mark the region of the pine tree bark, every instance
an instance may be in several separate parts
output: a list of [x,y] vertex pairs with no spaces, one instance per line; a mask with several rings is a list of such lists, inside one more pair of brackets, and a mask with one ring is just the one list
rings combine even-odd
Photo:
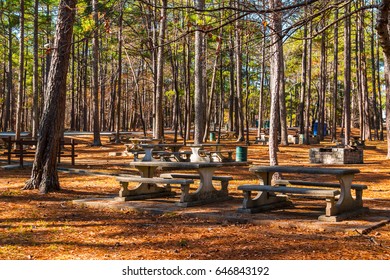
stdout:
[[33,64],[33,94],[32,117],[32,137],[36,139],[38,129],[39,115],[38,103],[39,93],[39,67],[38,62],[39,58],[38,53],[39,48],[38,41],[38,9],[39,5],[38,0],[35,0],[34,5],[34,21],[33,50],[34,61]]
[[[194,84],[195,82],[194,98],[195,120],[194,139],[194,143],[197,144],[202,143],[203,139],[204,127],[205,101],[205,95],[206,91],[204,75],[205,71],[204,70],[206,66],[205,49],[205,37],[201,30],[197,30],[195,33],[195,77]],[[205,0],[197,0],[193,2],[195,7],[198,11],[202,11],[205,7]],[[201,13],[200,18],[204,17]],[[198,28],[202,28],[199,25]]]
[[51,191],[55,191],[60,189],[57,170],[57,157],[60,145],[60,141],[63,131],[65,113],[66,91],[66,84],[72,39],[73,25],[75,18],[75,12],[76,0],[61,0],[59,6],[57,24],[51,63],[45,95],[44,106],[44,110],[40,124],[38,142],[30,180],[26,182],[24,189],[39,189],[39,193],[46,193]]
[[159,29],[158,43],[157,50],[157,77],[156,88],[155,121],[153,129],[153,137],[159,139],[163,138],[163,95],[164,85],[163,81],[164,77],[164,50],[166,27],[166,16],[167,0],[163,0],[162,3],[160,18]]
[[92,88],[93,126],[93,133],[94,137],[93,142],[93,146],[101,146],[100,132],[99,103],[99,35],[98,4],[98,0],[92,0],[93,17],[94,25],[95,23],[94,30],[92,46],[93,50],[92,69],[93,75],[92,79],[93,81]]
[[23,98],[24,86],[24,31],[24,0],[20,0],[20,32],[19,55],[19,80],[18,82],[19,86],[17,98],[17,99],[16,121],[15,126],[15,139],[19,141],[20,138],[22,123]]
[[[279,43],[281,39],[277,33],[278,30],[280,30],[281,21],[281,17],[280,13],[271,13],[271,18],[270,23],[272,31],[271,39],[271,43],[270,76],[270,91],[271,99],[270,120],[269,143],[269,157],[271,166],[278,165],[277,151],[278,143],[278,120],[279,114],[278,110],[279,106],[279,92],[281,89],[281,72],[282,68],[280,56],[281,52],[280,45]],[[275,9],[282,6],[281,0],[270,0],[270,8]]]
[[[377,20],[377,24],[376,28],[378,33],[380,42],[384,55],[384,59],[385,63],[384,67],[386,86],[386,116],[389,116],[390,116],[390,25],[389,18],[390,4],[390,0],[382,0],[379,5],[379,11]],[[387,141],[388,149],[387,158],[390,159],[390,133],[387,134]],[[390,118],[388,117],[386,119],[386,126],[387,132],[390,132]]]
[[[243,69],[242,56],[243,58],[242,51],[242,37],[241,39],[242,28],[240,25],[240,21],[236,19],[235,26],[235,47],[236,69],[236,91],[237,103],[236,112],[238,128],[238,133],[237,142],[244,141],[244,124],[243,103],[242,90],[243,86],[242,69]],[[237,0],[236,7],[238,10],[240,7]]]
[[336,131],[337,123],[337,108],[338,104],[337,100],[338,92],[338,74],[339,70],[338,57],[338,51],[339,39],[338,34],[339,26],[337,20],[338,22],[339,14],[338,9],[336,9],[335,12],[335,21],[336,21],[334,29],[334,57],[333,61],[334,65],[333,86],[332,102],[332,106],[331,111],[332,119],[331,136],[332,142],[336,142],[337,138],[337,129]]
[[[310,134],[311,126],[310,115],[311,99],[312,85],[311,87],[312,75],[312,49],[313,43],[312,39],[309,39],[308,44],[308,56],[307,77],[307,91],[305,103],[305,132],[304,143],[308,145],[310,144]],[[313,23],[314,22],[310,21],[310,38],[312,38],[313,30]]]
[[[351,97],[351,21],[350,17],[346,17],[344,24],[344,66],[345,70],[344,71],[344,106],[343,104],[344,110],[344,141],[345,145],[348,145],[351,134],[351,109],[350,105]],[[349,14],[351,10],[351,5],[349,2],[345,7],[345,14]]]

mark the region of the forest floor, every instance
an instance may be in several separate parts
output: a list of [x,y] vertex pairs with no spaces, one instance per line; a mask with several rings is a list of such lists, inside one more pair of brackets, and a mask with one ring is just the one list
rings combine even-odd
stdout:
[[[236,190],[238,185],[255,181],[256,177],[248,171],[248,166],[219,170],[218,174],[231,175],[234,179],[230,185],[231,194],[235,197],[231,205],[206,205],[191,211],[193,215],[188,215],[188,209],[157,212],[142,210],[142,201],[137,211],[129,208],[89,207],[82,204],[75,204],[73,200],[102,198],[117,195],[120,187],[114,178],[59,173],[62,191],[41,195],[36,190],[30,191],[20,190],[31,173],[31,168],[0,169],[0,259],[4,260],[93,259],[101,260],[140,259],[238,259],[315,260],[359,259],[363,260],[380,259],[390,260],[390,161],[386,160],[387,146],[385,142],[371,141],[364,151],[364,163],[346,166],[360,169],[353,182],[368,185],[368,190],[364,191],[364,205],[370,208],[369,213],[337,223],[319,222],[316,217],[324,211],[324,202],[299,199],[296,208],[262,213],[251,221],[231,220],[211,215],[216,211],[223,212],[235,211],[242,201],[242,194]],[[76,151],[78,155],[75,168],[94,170],[102,172],[121,172],[136,173],[126,165],[132,159],[124,156],[109,157],[108,152],[120,152],[124,150],[123,144],[104,143],[103,147],[92,147],[87,144],[78,145]],[[301,165],[310,166],[308,158],[309,145],[292,145],[279,148],[279,165]],[[269,165],[267,146],[251,145],[248,149],[248,160],[255,164]],[[238,144],[233,141],[223,141],[232,148]],[[328,141],[310,147],[331,146]],[[61,166],[72,167],[65,158]],[[0,166],[6,165],[5,157],[0,158]]]

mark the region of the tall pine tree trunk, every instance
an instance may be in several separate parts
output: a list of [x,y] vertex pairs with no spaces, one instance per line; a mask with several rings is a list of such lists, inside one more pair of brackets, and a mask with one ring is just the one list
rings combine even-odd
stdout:
[[30,180],[27,181],[24,189],[39,189],[40,193],[45,193],[60,189],[57,170],[57,157],[60,145],[60,141],[63,131],[65,113],[66,93],[66,86],[72,38],[73,26],[75,18],[75,12],[76,0],[61,0],[59,6],[57,24],[51,63],[45,95],[44,106],[44,110],[40,124],[38,142]]
[[[269,143],[269,157],[271,166],[278,165],[277,151],[278,147],[278,120],[279,114],[278,110],[279,106],[279,92],[281,89],[281,77],[282,65],[280,64],[282,60],[280,59],[281,51],[279,42],[280,38],[277,32],[281,26],[281,14],[276,12],[271,14],[271,18],[270,23],[272,32],[271,39],[271,48],[270,71],[270,91],[271,99],[270,120]],[[270,0],[270,8],[275,9],[279,8],[283,5],[280,0]]]
[[[204,127],[205,101],[205,95],[206,91],[204,75],[205,71],[204,70],[206,66],[205,49],[205,37],[202,31],[198,30],[195,33],[195,81],[194,79],[195,87],[194,102],[195,116],[195,120],[194,143],[197,144],[202,143],[203,139]],[[194,0],[195,7],[198,11],[202,11],[205,7],[205,0]],[[199,21],[203,20],[203,16],[201,13],[199,16]]]
[[159,139],[163,138],[163,130],[164,126],[163,115],[163,100],[164,82],[163,84],[164,76],[164,50],[166,27],[166,16],[167,0],[163,0],[162,3],[160,18],[158,42],[157,51],[157,73],[156,96],[155,121],[153,129],[153,137]]
[[38,50],[39,47],[38,42],[38,9],[39,5],[38,0],[35,0],[34,5],[34,23],[33,54],[34,58],[33,67],[33,93],[32,116],[32,134],[33,138],[36,138],[38,129],[39,115],[38,103],[39,93],[39,76],[38,59],[39,61]]
[[24,0],[20,0],[20,32],[19,55],[19,80],[18,82],[19,86],[17,98],[17,105],[15,129],[16,135],[15,134],[15,139],[20,139],[20,135],[21,131],[22,123],[23,98],[24,86],[24,34]]
[[388,149],[387,158],[390,159],[390,132],[389,134],[390,128],[390,113],[390,27],[389,18],[390,4],[390,0],[380,0],[378,19],[377,17],[377,24],[376,28],[378,32],[380,43],[382,47],[384,55],[384,59],[385,63],[384,68],[386,84],[386,117],[387,115],[386,121],[387,137],[387,141]]
[[339,67],[338,60],[338,41],[339,43],[338,32],[339,29],[338,24],[338,9],[336,9],[335,12],[335,21],[336,21],[334,29],[334,57],[333,62],[334,66],[333,85],[332,104],[331,113],[332,117],[331,136],[332,142],[336,142],[337,136],[337,108],[338,104],[337,100],[338,92],[338,72]]
[[[351,134],[351,109],[350,105],[351,101],[351,20],[349,16],[346,16],[344,24],[344,83],[344,106],[343,104],[344,110],[344,141],[345,145],[348,145]],[[349,2],[345,7],[345,14],[349,15],[351,9],[351,5]]]
[[98,0],[92,0],[92,4],[94,25],[94,30],[92,46],[93,50],[92,68],[92,76],[92,82],[93,80],[92,89],[93,125],[93,133],[94,137],[93,142],[93,146],[101,146],[100,132],[99,109],[99,30],[98,7]]

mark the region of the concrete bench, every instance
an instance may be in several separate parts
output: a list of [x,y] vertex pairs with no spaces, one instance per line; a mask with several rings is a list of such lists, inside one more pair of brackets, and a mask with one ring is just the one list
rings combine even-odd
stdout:
[[[123,201],[144,199],[158,197],[169,196],[173,196],[176,194],[171,191],[171,185],[180,185],[181,191],[181,197],[189,193],[190,183],[191,185],[194,181],[190,179],[172,179],[160,177],[150,177],[152,178],[133,176],[120,176],[115,179],[120,182],[121,188],[119,192],[119,197],[116,199]],[[128,189],[128,184],[132,182],[140,183],[135,189],[131,190]],[[158,184],[163,185],[162,187],[156,185]]]
[[[321,187],[330,188],[339,188],[341,187],[339,183],[321,182],[304,181],[298,180],[275,180],[275,185],[282,186],[296,185],[305,186]],[[355,192],[355,199],[363,205],[362,199],[363,195],[363,190],[364,190],[368,189],[367,185],[359,184],[351,184],[351,189],[356,191]]]
[[[201,180],[200,175],[196,174],[192,174],[174,173],[164,173],[166,174],[162,174],[161,177],[168,178],[179,178],[186,179]],[[229,176],[213,176],[212,179],[214,181],[219,181],[221,185],[221,189],[222,191],[226,191],[227,194],[228,192],[228,187],[229,181],[233,179],[233,177]]]
[[[237,189],[243,191],[244,197],[243,208],[239,209],[240,212],[248,212],[252,213],[259,212],[263,210],[267,210],[280,205],[272,201],[272,197],[275,197],[275,201],[277,201],[277,197],[274,193],[291,194],[298,194],[308,196],[318,197],[325,198],[326,202],[326,215],[330,216],[334,213],[335,209],[335,196],[341,194],[339,190],[312,188],[293,187],[281,186],[259,185],[240,185]],[[260,204],[257,208],[252,205],[253,201],[251,198],[252,191],[265,192],[267,197],[267,201],[272,203],[268,204]],[[283,204],[287,205],[291,205],[291,202],[287,201],[282,201]]]

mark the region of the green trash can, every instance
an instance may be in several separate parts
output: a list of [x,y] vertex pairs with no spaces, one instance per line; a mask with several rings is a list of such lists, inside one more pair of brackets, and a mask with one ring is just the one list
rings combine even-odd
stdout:
[[210,141],[215,141],[216,139],[216,137],[215,132],[210,132],[210,133],[209,137]]
[[237,146],[236,149],[236,162],[246,162],[247,160],[247,147],[245,146]]

